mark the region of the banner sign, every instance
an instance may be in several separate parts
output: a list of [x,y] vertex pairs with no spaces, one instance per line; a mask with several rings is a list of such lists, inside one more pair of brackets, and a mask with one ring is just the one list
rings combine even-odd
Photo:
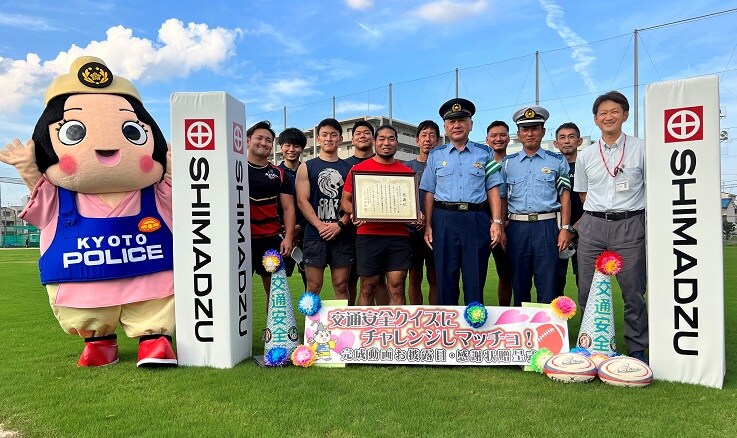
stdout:
[[222,91],[206,93],[174,93],[171,98],[171,121],[173,180],[174,261],[177,353],[180,365],[209,366],[221,368],[232,367],[252,354],[252,317],[250,223],[247,164],[244,152],[243,129],[245,118],[245,105]]
[[548,348],[555,354],[569,350],[567,321],[556,316],[549,308],[526,308],[486,307],[488,314],[486,323],[478,329],[472,328],[464,318],[465,306],[351,306],[330,307],[324,305],[316,315],[305,318],[305,343],[317,352],[317,364],[328,363],[400,364],[413,365],[527,365],[531,355],[541,348]]
[[725,371],[725,349],[722,226],[720,191],[719,101],[718,79],[715,75],[648,85],[645,104],[646,146],[648,296],[650,348],[650,364],[655,378],[722,388]]

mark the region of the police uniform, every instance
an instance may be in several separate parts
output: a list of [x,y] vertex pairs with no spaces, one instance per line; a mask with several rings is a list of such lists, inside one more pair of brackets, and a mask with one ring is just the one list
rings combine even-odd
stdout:
[[[555,296],[556,290],[558,255],[558,234],[557,213],[561,208],[559,197],[563,190],[570,190],[570,182],[568,177],[569,165],[562,155],[539,148],[534,154],[528,155],[525,150],[505,156],[501,165],[501,173],[504,179],[504,185],[501,191],[501,197],[507,199],[510,220],[506,229],[507,239],[507,250],[512,271],[512,284],[515,306],[531,301],[531,291],[533,275],[537,294],[537,303],[550,303]],[[542,107],[534,106],[520,109],[514,113],[513,120],[519,126],[544,124],[550,114]]]
[[[476,301],[483,302],[483,293],[490,253],[490,218],[487,207],[487,190],[500,186],[502,181],[498,167],[487,172],[486,165],[493,157],[488,146],[469,141],[461,152],[451,143],[436,147],[430,152],[420,185],[420,189],[433,194],[434,200],[431,225],[438,290],[438,305],[457,305],[460,296],[459,281],[461,273],[463,277],[464,299],[466,304]],[[455,98],[442,105],[439,112],[444,119],[471,117],[475,112],[475,107],[469,100]]]

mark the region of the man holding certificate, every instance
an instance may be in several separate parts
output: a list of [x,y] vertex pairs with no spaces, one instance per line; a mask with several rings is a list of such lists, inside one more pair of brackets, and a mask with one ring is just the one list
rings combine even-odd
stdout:
[[407,222],[416,221],[419,217],[414,171],[397,161],[394,157],[398,147],[397,130],[390,125],[382,125],[374,133],[376,155],[354,166],[349,173],[343,188],[341,207],[344,212],[351,214],[357,227],[356,250],[357,270],[361,283],[358,306],[374,305],[376,292],[379,286],[381,278],[385,275],[390,297],[389,305],[405,305],[405,281],[411,262],[411,250]]
[[[419,188],[427,192],[424,200],[426,220],[425,241],[434,250],[438,291],[438,305],[458,305],[460,292],[459,285],[460,275],[463,275],[464,300],[466,304],[477,301],[483,303],[483,293],[491,247],[500,244],[504,245],[504,236],[501,200],[498,188],[503,182],[499,171],[500,167],[493,159],[493,155],[488,146],[469,141],[469,134],[473,126],[472,117],[475,112],[475,105],[467,99],[457,98],[448,101],[440,107],[439,112],[444,121],[445,132],[452,142],[432,149]],[[490,205],[491,219],[485,207],[486,202]]]

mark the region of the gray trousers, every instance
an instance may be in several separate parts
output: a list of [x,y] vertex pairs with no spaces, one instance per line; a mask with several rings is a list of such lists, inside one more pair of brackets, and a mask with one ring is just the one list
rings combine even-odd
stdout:
[[645,350],[648,346],[648,316],[644,296],[646,289],[645,215],[643,214],[617,221],[611,221],[584,214],[578,225],[579,240],[577,252],[578,258],[578,286],[580,311],[582,315],[586,305],[595,269],[595,260],[605,250],[615,251],[621,255],[623,260],[623,268],[616,277],[621,288],[624,304],[624,337],[630,352]]

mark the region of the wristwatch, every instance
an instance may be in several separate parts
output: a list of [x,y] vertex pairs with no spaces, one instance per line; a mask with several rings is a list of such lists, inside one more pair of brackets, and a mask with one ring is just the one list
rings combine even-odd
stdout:
[[500,219],[493,219],[492,223],[496,224],[503,225],[503,221]]
[[571,225],[563,225],[562,227],[561,225],[561,230],[566,230],[571,233],[573,234],[577,234],[577,230]]
[[337,223],[340,229],[343,229],[345,225],[341,220],[338,220]]

